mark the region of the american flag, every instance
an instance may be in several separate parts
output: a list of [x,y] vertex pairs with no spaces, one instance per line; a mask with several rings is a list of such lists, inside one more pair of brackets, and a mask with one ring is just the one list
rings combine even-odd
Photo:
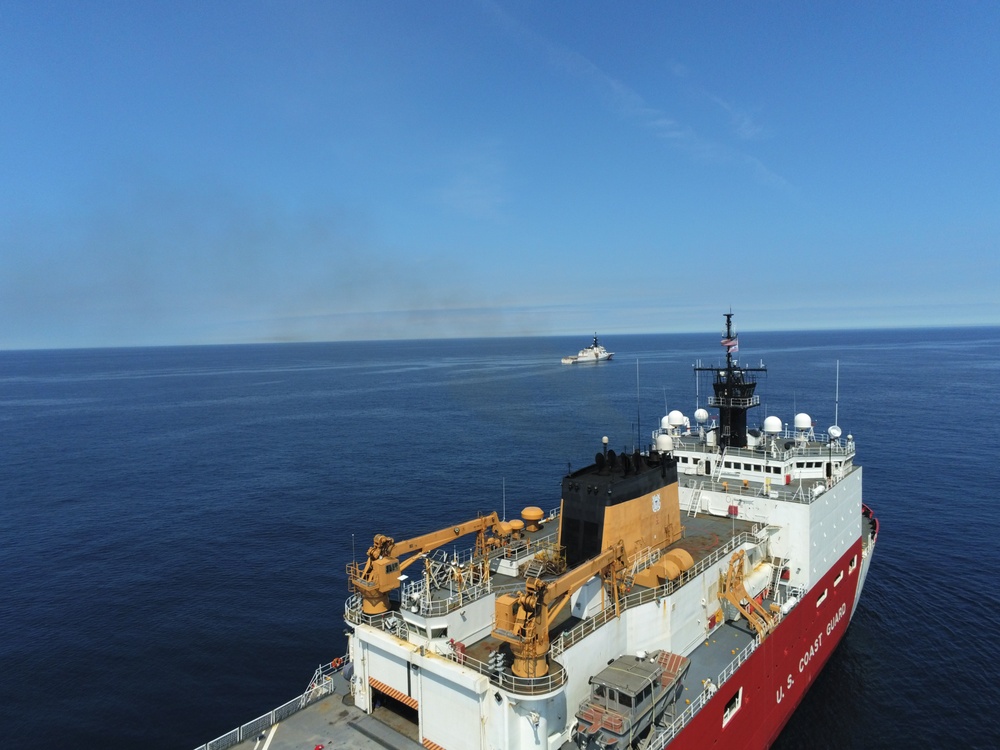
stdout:
[[721,344],[727,348],[727,352],[732,353],[738,352],[738,337],[733,337],[731,338],[726,338],[722,339]]

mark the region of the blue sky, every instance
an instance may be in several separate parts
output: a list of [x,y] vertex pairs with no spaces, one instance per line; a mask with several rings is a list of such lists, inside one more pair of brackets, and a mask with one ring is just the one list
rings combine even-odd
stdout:
[[1000,4],[992,2],[764,3],[430,2],[0,2],[0,349],[319,340],[695,331],[715,330],[730,307],[744,330],[1000,324]]

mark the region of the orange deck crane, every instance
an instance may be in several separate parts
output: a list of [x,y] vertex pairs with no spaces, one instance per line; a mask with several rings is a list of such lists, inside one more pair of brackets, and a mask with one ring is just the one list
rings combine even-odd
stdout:
[[549,632],[552,622],[574,593],[596,574],[601,573],[610,579],[614,600],[618,602],[620,575],[626,563],[624,543],[618,542],[600,554],[553,580],[547,581],[537,578],[528,578],[524,592],[499,595],[496,602],[496,623],[492,635],[499,640],[509,643],[514,657],[512,667],[514,674],[521,677],[541,677],[548,673]]
[[380,534],[375,535],[364,565],[354,562],[348,564],[347,573],[351,589],[362,597],[364,614],[379,615],[389,611],[389,593],[400,587],[400,575],[407,567],[421,558],[424,554],[470,533],[477,533],[476,552],[479,556],[485,555],[487,548],[486,531],[492,529],[494,534],[500,534],[500,518],[494,513],[397,543],[392,537]]

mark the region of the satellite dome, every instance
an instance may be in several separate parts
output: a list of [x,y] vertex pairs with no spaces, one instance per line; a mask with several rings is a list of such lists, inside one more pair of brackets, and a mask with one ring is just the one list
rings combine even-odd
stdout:
[[794,426],[796,430],[809,430],[812,426],[812,421],[810,416],[805,413],[797,413],[794,418]]
[[842,433],[841,427],[834,425],[828,428],[828,434],[832,440],[838,440]]
[[672,438],[669,435],[661,434],[656,437],[655,445],[658,452],[664,453],[668,453],[672,452],[674,447]]
[[768,416],[764,422],[764,432],[768,434],[779,434],[782,430],[782,422],[780,418],[775,416]]
[[663,416],[660,421],[660,427],[663,431],[669,429],[670,425],[669,416]]
[[672,410],[667,416],[670,426],[675,426],[679,427],[684,425],[685,420],[684,416],[681,411],[677,410]]
[[708,419],[709,415],[706,409],[700,408],[695,411],[694,416],[698,423],[705,423]]

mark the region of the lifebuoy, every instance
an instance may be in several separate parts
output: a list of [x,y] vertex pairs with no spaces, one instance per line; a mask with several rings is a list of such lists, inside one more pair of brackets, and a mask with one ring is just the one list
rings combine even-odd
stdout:
[[339,658],[335,658],[331,663],[331,667],[334,669],[339,669],[342,664],[342,660]]

